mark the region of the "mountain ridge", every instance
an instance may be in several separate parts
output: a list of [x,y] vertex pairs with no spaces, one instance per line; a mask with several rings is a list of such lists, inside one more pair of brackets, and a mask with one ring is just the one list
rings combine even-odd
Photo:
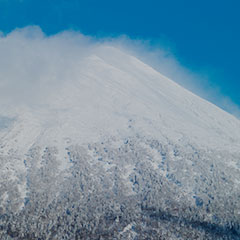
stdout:
[[240,143],[240,121],[212,104],[193,94],[154,70],[134,57],[113,48],[105,47],[97,49],[80,61],[74,62],[66,75],[61,77],[59,73],[52,70],[43,82],[49,84],[49,90],[44,86],[37,97],[28,103],[22,102],[14,106],[8,105],[0,109],[0,198],[0,238],[5,239],[154,239],[240,239],[240,203],[239,199],[240,169],[239,155]]
[[[64,130],[74,134],[79,127],[79,132],[82,130],[81,123],[88,128],[88,122],[92,122],[91,126],[106,132],[110,126],[114,126],[112,130],[120,129],[123,123],[115,114],[126,115],[125,123],[134,116],[142,121],[144,117],[141,111],[145,111],[145,118],[151,121],[155,120],[155,127],[158,128],[162,124],[162,129],[166,128],[166,137],[171,131],[174,135],[177,131],[186,137],[195,138],[199,138],[196,142],[204,146],[204,141],[196,135],[202,135],[202,138],[208,138],[209,142],[205,145],[211,145],[211,137],[214,133],[214,139],[223,135],[221,139],[212,144],[217,146],[220,142],[224,142],[219,147],[223,147],[227,144],[229,148],[234,146],[234,143],[238,142],[236,149],[240,146],[240,121],[231,115],[218,108],[218,107],[197,96],[165,77],[137,59],[111,47],[104,47],[96,51],[101,56],[91,55],[85,59],[80,63],[74,65],[73,70],[74,80],[70,79],[66,76],[67,81],[62,82],[43,99],[43,107],[38,107],[38,105],[34,105],[26,110],[27,117],[22,121],[31,125],[35,122],[45,128],[51,129],[50,125],[57,128],[58,124],[64,126],[63,121],[68,122],[69,128]],[[89,130],[85,135],[87,139],[95,130]],[[74,123],[74,118],[78,119],[79,124]],[[153,127],[150,125],[148,130],[146,126],[146,133]],[[62,133],[65,138],[72,137]],[[124,62],[123,67],[118,62]],[[108,120],[108,126],[103,127]],[[76,115],[71,119],[70,114]],[[72,124],[75,129],[70,129]],[[229,144],[231,138],[233,144]],[[104,54],[107,56],[104,61]],[[97,124],[98,120],[102,124]],[[198,130],[198,134],[193,133]],[[212,134],[207,134],[209,130]],[[223,138],[228,138],[225,142]],[[188,128],[192,127],[190,132]],[[110,120],[115,117],[114,121]],[[114,61],[111,59],[119,59]]]

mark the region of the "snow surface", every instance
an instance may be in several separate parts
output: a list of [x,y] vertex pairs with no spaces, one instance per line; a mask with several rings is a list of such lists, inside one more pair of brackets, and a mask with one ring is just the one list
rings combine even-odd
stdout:
[[55,145],[61,152],[68,143],[82,143],[100,140],[103,136],[114,135],[126,136],[124,130],[129,121],[135,121],[135,132],[156,137],[163,140],[167,138],[176,142],[183,143],[192,142],[203,148],[225,149],[236,152],[240,147],[240,121],[233,116],[195,95],[159,73],[149,66],[135,58],[115,48],[106,46],[96,49],[95,53],[81,61],[70,70],[72,78],[60,83],[58,87],[46,97],[42,103],[36,106],[19,106],[15,109],[8,106],[8,110],[1,108],[0,115],[17,119],[8,129],[0,127],[0,136],[1,154],[8,154],[14,152],[19,155],[26,153],[29,148],[34,145]]

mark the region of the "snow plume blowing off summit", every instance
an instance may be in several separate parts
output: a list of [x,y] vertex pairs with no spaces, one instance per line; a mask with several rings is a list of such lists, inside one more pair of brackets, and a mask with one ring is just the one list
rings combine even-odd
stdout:
[[178,65],[176,60],[161,50],[149,53],[140,41],[132,41],[125,38],[97,40],[74,32],[65,32],[49,37],[45,36],[38,27],[29,27],[24,29],[20,29],[0,38],[0,186],[0,239],[176,239],[240,239],[240,233],[240,122],[237,118],[179,85],[164,75],[170,76],[184,84],[181,79],[190,79],[184,83],[192,81],[192,75]]
[[132,40],[126,36],[114,38],[106,38],[98,39],[93,37],[85,36],[76,32],[66,31],[49,37],[45,36],[39,27],[32,26],[21,29],[18,29],[6,35],[2,34],[0,38],[0,52],[1,50],[0,67],[1,76],[0,83],[0,93],[1,103],[11,101],[11,104],[27,103],[28,104],[39,103],[49,94],[49,90],[54,88],[63,82],[70,78],[76,78],[76,70],[83,59],[90,55],[102,50],[105,56],[110,55],[109,51],[104,52],[102,49],[107,46],[115,47],[131,54],[142,60],[153,67],[160,72],[196,94],[210,101],[234,115],[240,118],[240,109],[230,99],[222,95],[208,85],[206,77],[200,74],[195,74],[181,66],[172,53],[160,47],[153,47],[148,41],[138,40]]

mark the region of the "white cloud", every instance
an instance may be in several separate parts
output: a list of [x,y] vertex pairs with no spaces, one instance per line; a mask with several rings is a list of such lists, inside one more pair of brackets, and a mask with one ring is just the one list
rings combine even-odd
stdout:
[[215,88],[211,88],[205,75],[201,73],[194,73],[183,67],[171,52],[158,46],[154,47],[147,41],[137,40],[132,40],[126,36],[122,36],[114,38],[103,38],[101,39],[82,35],[81,33],[68,31],[49,37],[44,35],[40,28],[31,26],[21,29],[17,29],[8,35],[0,34],[0,99],[1,103],[15,104],[20,103],[37,103],[48,94],[57,85],[61,82],[71,78],[72,70],[87,56],[94,52],[97,47],[104,45],[111,45],[117,47],[134,55],[150,65],[163,74],[192,91],[239,117],[240,117],[240,111],[238,106],[232,103],[230,99],[220,94]]
[[0,90],[1,100],[12,100],[20,102],[29,102],[38,101],[38,98],[45,94],[60,81],[66,80],[69,76],[70,69],[74,67],[76,62],[80,61],[83,57],[91,51],[91,40],[83,35],[70,32],[63,33],[50,37],[46,37],[38,27],[29,27],[22,29],[18,29],[7,35],[0,38],[0,50],[1,54],[0,59]]

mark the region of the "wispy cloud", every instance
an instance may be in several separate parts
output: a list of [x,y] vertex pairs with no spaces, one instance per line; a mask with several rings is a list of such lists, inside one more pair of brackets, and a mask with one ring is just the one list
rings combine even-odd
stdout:
[[37,103],[47,96],[55,86],[57,86],[61,81],[65,81],[72,77],[72,73],[82,59],[94,52],[99,47],[105,45],[110,45],[121,49],[133,55],[147,63],[160,72],[186,88],[226,110],[240,118],[240,108],[227,97],[222,95],[216,87],[211,87],[208,81],[207,73],[201,72],[193,72],[182,66],[171,51],[158,45],[153,45],[148,41],[132,39],[126,36],[122,36],[110,38],[101,38],[86,36],[78,32],[66,31],[53,36],[46,36],[39,27],[32,26],[21,29],[18,29],[6,35],[0,33],[0,99],[1,103],[15,104],[20,103]]
[[[158,71],[162,74],[173,80],[177,83],[199,96],[211,102],[226,111],[232,114],[238,118],[240,118],[240,107],[232,101],[230,97],[225,95],[221,93],[220,86],[212,83],[216,80],[215,78],[213,82],[209,77],[213,75],[205,69],[201,69],[196,71],[189,69],[182,64],[174,54],[174,52],[171,47],[161,46],[161,44],[152,44],[151,41],[139,39],[131,39],[127,36],[122,36],[115,38],[107,39],[107,44],[112,44],[129,52],[144,62],[148,64]],[[214,76],[216,78],[218,77]]]

